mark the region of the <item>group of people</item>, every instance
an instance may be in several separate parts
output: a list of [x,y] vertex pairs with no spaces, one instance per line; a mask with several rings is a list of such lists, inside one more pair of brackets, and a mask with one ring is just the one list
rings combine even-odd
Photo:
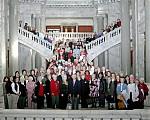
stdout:
[[104,28],[106,29],[102,29],[102,32],[98,33],[95,33],[93,37],[94,38],[86,38],[86,43],[88,43],[106,34],[117,28],[121,27],[121,20],[119,19],[115,20],[117,21],[113,21],[115,22],[110,25],[108,25]]
[[14,76],[4,78],[4,89],[5,107],[10,109],[15,108],[21,108],[19,109],[27,108],[32,109],[30,108],[35,108],[39,109],[48,108],[69,109],[69,104],[72,109],[79,109],[79,104],[81,104],[81,108],[88,108],[90,107],[95,108],[99,107],[104,109],[107,105],[109,109],[133,109],[140,108],[140,109],[144,108],[144,100],[145,100],[149,90],[147,86],[144,82],[144,80],[142,77],[140,80],[136,79],[133,75],[127,76],[129,75],[124,76],[123,74],[117,74],[109,70],[104,67],[100,68],[101,67],[95,67],[93,62],[88,62],[86,58],[87,54],[86,49],[82,42],[77,42],[71,41],[73,42],[66,41],[65,43],[61,42],[56,44],[53,52],[53,56],[47,64],[46,71],[43,67],[40,70],[36,69],[31,70],[29,73],[25,70],[22,70],[21,76],[17,70]]
[[[52,37],[51,37],[47,34],[37,31],[37,29],[35,29],[35,28],[28,25],[28,23],[25,23],[24,28],[23,26],[24,29],[30,31],[28,32],[32,32],[35,36],[36,34],[40,39],[45,40],[51,43],[52,43],[53,39]],[[21,25],[20,26],[21,28]]]

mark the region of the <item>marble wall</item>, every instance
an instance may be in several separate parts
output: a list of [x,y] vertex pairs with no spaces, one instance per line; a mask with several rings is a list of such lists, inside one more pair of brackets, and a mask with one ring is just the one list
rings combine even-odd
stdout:
[[19,61],[18,59],[19,63],[19,70],[21,73],[22,69],[30,70],[32,67],[32,50],[29,48],[21,44],[19,44]]

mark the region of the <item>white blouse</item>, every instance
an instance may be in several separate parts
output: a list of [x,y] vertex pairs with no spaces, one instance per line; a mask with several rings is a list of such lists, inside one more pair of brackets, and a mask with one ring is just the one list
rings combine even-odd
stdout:
[[[138,89],[138,86],[135,83],[128,84],[128,92],[129,92],[129,94],[132,93],[132,99],[134,103],[134,102],[139,100],[139,98],[137,98],[139,96],[139,89]],[[129,96],[131,96],[129,95]]]

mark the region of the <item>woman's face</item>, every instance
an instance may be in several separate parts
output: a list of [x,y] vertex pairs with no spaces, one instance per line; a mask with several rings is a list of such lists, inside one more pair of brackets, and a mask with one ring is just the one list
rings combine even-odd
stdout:
[[33,77],[31,76],[30,75],[28,79],[30,83],[31,82],[33,81]]
[[12,83],[13,80],[13,76],[10,76],[10,80]]
[[28,80],[28,76],[26,74],[25,79],[26,80]]
[[31,74],[31,75],[35,75],[35,73],[32,69]]
[[15,81],[17,84],[19,82],[19,78],[17,77]]
[[26,75],[28,73],[25,71],[23,71],[23,75]]
[[126,76],[125,80],[126,79],[128,82],[129,80],[129,76]]
[[112,79],[116,80],[115,79],[115,74],[112,74]]
[[16,71],[16,75],[14,76],[19,77],[20,76],[18,71],[17,73]]
[[116,78],[116,79],[119,83],[120,79],[120,76],[117,75]]
[[101,79],[102,78],[102,74],[99,74],[99,78]]

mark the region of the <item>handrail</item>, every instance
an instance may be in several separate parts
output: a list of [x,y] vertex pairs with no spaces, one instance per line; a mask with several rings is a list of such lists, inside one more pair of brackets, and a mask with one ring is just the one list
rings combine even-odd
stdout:
[[94,40],[87,44],[85,44],[88,55],[87,58],[89,62],[91,61],[97,56],[105,51],[118,44],[121,42],[121,27],[120,27],[118,28],[117,28],[110,32]]
[[18,33],[24,36],[25,37],[26,37],[35,42],[41,45],[47,49],[52,51],[53,49],[52,44],[45,40],[40,39],[37,35],[35,35],[32,33],[20,27],[19,27],[18,31],[19,29]]
[[87,38],[92,38],[94,35],[94,33],[90,32],[89,33],[81,32],[60,32],[56,33],[49,33],[47,34],[56,40],[61,39],[68,39],[79,40],[83,40]]
[[37,52],[41,54],[41,56],[42,56],[47,59],[49,59],[53,54],[53,48],[54,50],[52,43],[49,42],[43,39],[41,39],[36,35],[20,27],[18,29],[18,40],[19,40],[18,42],[24,45],[29,47],[30,48],[31,48]]

